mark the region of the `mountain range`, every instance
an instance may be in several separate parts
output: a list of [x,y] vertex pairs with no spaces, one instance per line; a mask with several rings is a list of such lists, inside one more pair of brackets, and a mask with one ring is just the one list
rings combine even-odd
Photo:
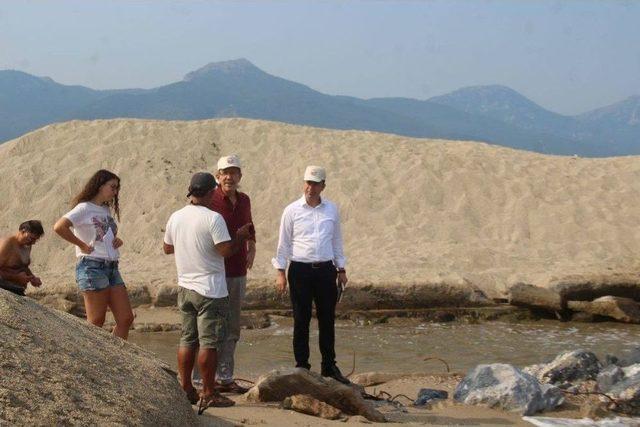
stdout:
[[323,94],[304,85],[268,74],[244,59],[209,64],[186,75],[182,81],[150,89],[96,90],[80,86],[62,85],[46,77],[37,77],[20,71],[10,70],[0,71],[0,142],[4,142],[50,123],[76,119],[139,118],[174,120],[194,120],[223,117],[242,117],[337,129],[367,130],[416,137],[482,141],[503,146],[549,154],[599,157],[640,154],[640,96],[632,96],[618,103],[575,116],[565,116],[545,109],[510,88],[498,85],[466,87],[444,95],[424,100],[405,98],[384,98],[364,99]]

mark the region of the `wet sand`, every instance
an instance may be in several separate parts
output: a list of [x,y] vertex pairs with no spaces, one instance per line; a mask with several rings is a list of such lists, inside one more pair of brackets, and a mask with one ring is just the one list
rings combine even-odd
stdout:
[[[616,323],[560,323],[548,320],[522,323],[491,322],[476,324],[457,323],[424,323],[414,319],[389,319],[388,324],[364,325],[351,321],[339,321],[336,330],[338,362],[346,374],[352,370],[353,352],[356,352],[356,373],[375,371],[396,373],[398,379],[366,389],[369,393],[375,395],[383,391],[392,396],[402,394],[414,400],[420,388],[433,388],[447,390],[451,396],[460,377],[447,374],[443,362],[422,360],[428,356],[441,357],[451,365],[451,370],[462,375],[476,364],[498,362],[511,363],[520,367],[549,360],[561,351],[583,348],[593,351],[601,358],[607,353],[619,353],[624,348],[640,341],[640,325],[627,325]],[[391,422],[387,425],[438,425],[521,426],[530,425],[518,415],[488,408],[459,405],[450,399],[428,408],[414,408],[408,398],[398,397],[403,406],[402,410],[388,403],[379,408]],[[292,322],[291,318],[272,316],[272,326],[264,329],[243,330],[237,353],[237,377],[254,381],[262,374],[276,368],[292,366],[291,346]],[[282,409],[279,404],[257,404],[248,402],[241,396],[230,396],[238,403],[232,408],[209,408],[201,419],[207,425],[236,425],[325,426],[336,425],[337,421],[329,421]],[[131,341],[151,351],[175,368],[175,353],[179,331],[151,333],[131,332]],[[137,322],[179,322],[179,315],[173,308],[137,309]],[[581,418],[580,404],[584,399],[573,397],[555,411],[537,415],[560,417]],[[317,370],[319,358],[317,347],[317,330],[313,325],[311,336],[311,362]],[[352,418],[349,423],[359,423],[357,418]]]

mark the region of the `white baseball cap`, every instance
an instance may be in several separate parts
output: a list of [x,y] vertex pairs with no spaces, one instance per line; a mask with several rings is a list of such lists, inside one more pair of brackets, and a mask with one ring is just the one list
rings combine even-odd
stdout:
[[311,165],[306,168],[304,175],[304,181],[308,181],[321,182],[326,180],[326,172],[324,168],[319,166],[313,166]]
[[236,154],[232,154],[232,155],[221,157],[218,161],[217,166],[218,170],[222,170],[227,168],[234,167],[241,169],[241,162],[239,158]]

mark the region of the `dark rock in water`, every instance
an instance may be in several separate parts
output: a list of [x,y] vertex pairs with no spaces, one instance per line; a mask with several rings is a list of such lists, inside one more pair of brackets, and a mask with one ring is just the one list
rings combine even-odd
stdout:
[[550,383],[556,385],[566,383],[572,383],[578,381],[591,380],[595,379],[602,367],[594,353],[583,350],[576,350],[558,355],[552,362],[542,365],[534,365],[524,368],[524,371],[534,376],[542,383]]
[[619,367],[615,365],[612,365],[605,368],[598,374],[597,379],[598,391],[605,393],[609,391],[612,387],[615,384],[622,380],[625,376],[624,371]]
[[535,378],[508,364],[493,364],[491,365],[480,365],[473,369],[458,385],[454,393],[454,399],[459,402],[472,405],[478,404],[510,411],[518,412],[524,415],[530,415],[538,412],[552,409],[561,404],[564,400],[562,393],[557,387],[546,384],[540,384]]
[[281,402],[287,397],[299,394],[305,394],[330,405],[349,415],[362,415],[371,421],[378,422],[386,422],[384,416],[372,406],[370,402],[364,400],[362,394],[364,389],[360,386],[354,384],[350,385],[345,385],[331,378],[327,378],[313,372],[299,368],[294,369],[274,370],[259,378],[257,382],[246,395],[247,401],[260,402]]
[[429,403],[439,400],[446,400],[448,397],[448,392],[443,390],[432,389],[426,388],[422,388],[419,392],[417,398],[414,402],[414,406],[423,406]]

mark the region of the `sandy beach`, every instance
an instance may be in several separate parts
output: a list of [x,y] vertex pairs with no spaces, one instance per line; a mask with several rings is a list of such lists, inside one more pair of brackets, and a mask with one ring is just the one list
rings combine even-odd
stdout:
[[[44,239],[34,247],[32,269],[44,279],[43,294],[75,293],[73,248],[54,236],[50,226],[68,209],[70,199],[85,179],[98,168],[109,168],[122,176],[121,208],[122,271],[135,301],[142,305],[137,322],[176,325],[175,313],[147,308],[159,290],[175,288],[174,258],[160,254],[165,222],[171,212],[185,204],[188,179],[193,172],[213,169],[218,156],[237,152],[245,164],[242,190],[251,195],[257,236],[257,258],[249,276],[249,291],[255,300],[270,298],[262,289],[272,289],[273,271],[269,261],[275,249],[280,215],[284,206],[300,195],[302,170],[311,162],[324,165],[328,172],[326,196],[340,205],[353,298],[369,298],[373,307],[380,289],[393,289],[411,302],[418,294],[437,303],[456,301],[458,291],[473,296],[476,291],[490,298],[504,298],[511,286],[521,282],[543,287],[566,276],[634,274],[639,268],[640,232],[637,213],[640,209],[640,165],[635,158],[588,159],[546,156],[476,143],[413,139],[369,132],[338,131],[243,119],[225,119],[184,122],[125,120],[76,121],[48,126],[0,146],[0,169],[3,179],[0,195],[5,202],[0,208],[0,232],[8,234],[24,219],[40,218],[48,229]],[[411,408],[405,413],[390,405],[382,410],[392,423],[448,425],[528,425],[517,415],[480,407],[462,407],[449,400],[428,410]],[[235,408],[209,411],[203,421],[212,425],[264,424],[277,425],[331,425],[335,423],[264,405],[250,404],[239,397]],[[389,393],[415,396],[421,386],[443,387],[452,393],[456,381],[438,374],[426,374],[423,378],[395,379],[381,386]],[[580,403],[569,402],[551,415],[580,417]]]
[[328,172],[326,196],[340,205],[350,281],[355,289],[369,286],[409,288],[447,283],[448,289],[479,289],[491,297],[503,297],[513,284],[520,282],[542,286],[568,275],[634,273],[640,269],[640,226],[637,213],[640,209],[640,165],[634,157],[598,159],[547,156],[473,142],[414,139],[372,132],[339,131],[244,119],[224,119],[200,121],[104,120],[71,122],[51,125],[0,146],[0,169],[3,179],[0,195],[5,202],[0,208],[0,233],[10,233],[23,219],[40,218],[46,226],[48,235],[33,249],[33,268],[44,280],[43,292],[74,290],[73,248],[54,236],[50,225],[69,209],[69,200],[85,179],[98,168],[109,168],[122,176],[121,206],[122,272],[131,287],[144,286],[151,294],[160,284],[174,285],[175,270],[172,258],[160,254],[164,226],[170,213],[184,204],[188,180],[193,171],[212,170],[220,154],[238,153],[245,166],[241,188],[251,196],[258,241],[255,265],[249,276],[249,290],[272,284],[273,272],[270,262],[275,250],[279,220],[283,207],[301,194],[301,177],[305,166],[312,162],[325,166]]

